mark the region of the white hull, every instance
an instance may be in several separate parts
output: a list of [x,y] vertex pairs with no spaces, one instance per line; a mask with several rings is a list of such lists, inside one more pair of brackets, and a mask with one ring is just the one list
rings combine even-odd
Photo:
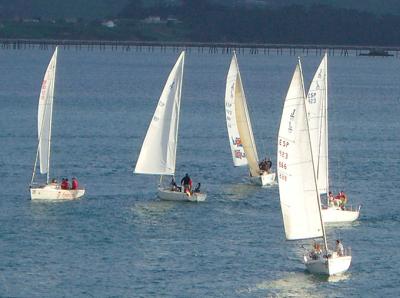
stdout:
[[33,200],[73,200],[79,198],[83,196],[85,192],[85,189],[79,189],[75,190],[69,189],[62,189],[57,185],[44,185],[46,186],[36,187],[32,187],[30,188],[31,198]]
[[359,206],[357,210],[347,209],[343,210],[339,207],[335,206],[330,206],[322,209],[322,218],[325,224],[326,223],[337,223],[352,222],[358,219],[360,211],[361,206]]
[[328,258],[320,258],[316,260],[311,259],[307,256],[304,256],[304,262],[308,271],[313,274],[330,275],[335,275],[343,273],[347,271],[350,266],[352,257],[350,256],[343,256],[339,257],[336,253],[333,253],[332,257]]
[[174,201],[179,201],[196,202],[200,202],[205,201],[205,200],[207,196],[205,193],[194,193],[190,196],[183,192],[177,191],[173,191],[169,189],[162,188],[158,188],[158,197],[163,200]]
[[255,176],[251,177],[250,178],[251,183],[258,185],[263,186],[274,184],[276,175],[276,173],[263,173],[263,174],[259,176]]

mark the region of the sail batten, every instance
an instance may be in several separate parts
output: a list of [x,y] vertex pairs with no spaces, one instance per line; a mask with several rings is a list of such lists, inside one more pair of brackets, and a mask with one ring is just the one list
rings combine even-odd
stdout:
[[300,60],[292,77],[284,105],[279,129],[277,153],[279,188],[281,206],[286,238],[290,240],[308,239],[322,237],[324,235],[314,177],[313,159],[311,151],[305,103],[305,95]]
[[40,164],[40,174],[48,174],[50,167],[50,154],[51,138],[52,118],[53,106],[54,94],[57,59],[58,48],[56,48],[47,68],[42,84],[41,90],[39,98],[38,113],[38,139],[39,143],[38,152]]
[[179,117],[183,77],[183,73],[185,52],[183,51],[179,57],[175,65],[171,71],[159,100],[157,107],[150,124],[138,158],[134,172],[144,174],[174,175],[175,171],[178,134]]
[[252,176],[259,176],[258,156],[247,105],[246,99],[237,60],[235,52],[231,61],[231,63],[227,78],[225,101],[225,105],[227,124],[233,161],[235,166],[248,165],[250,172]]

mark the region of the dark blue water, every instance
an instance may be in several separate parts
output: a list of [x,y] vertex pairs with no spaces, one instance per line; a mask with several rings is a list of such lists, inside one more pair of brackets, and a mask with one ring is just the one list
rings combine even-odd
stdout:
[[[166,78],[179,53],[160,53],[80,51],[60,49],[54,110],[51,177],[77,176],[88,192],[83,199],[71,202],[31,202],[28,191],[37,145],[37,104],[42,77],[53,52],[34,50],[1,50],[0,103],[0,178],[2,182],[0,193],[0,296],[27,297],[104,297],[108,296],[143,297],[159,296],[182,297],[281,297],[290,296],[339,297],[395,296],[400,292],[399,223],[399,142],[400,64],[397,59],[373,59],[366,57],[329,57],[329,106],[331,182],[334,191],[345,190],[353,203],[363,204],[360,222],[342,227],[328,227],[328,240],[332,243],[338,236],[353,249],[353,263],[348,273],[339,278],[322,279],[306,273],[302,264],[300,242],[285,242],[277,186],[263,189],[246,184],[246,169],[232,167],[224,114],[225,79],[230,60],[230,55],[200,55],[193,51],[186,56],[177,163],[177,177],[189,172],[195,181],[201,181],[208,194],[207,202],[196,204],[159,201],[155,196],[158,177],[132,174],[134,164]],[[275,161],[277,132],[284,97],[296,63],[296,56],[238,55],[260,157],[269,153]],[[322,57],[309,55],[302,60],[307,86]]]

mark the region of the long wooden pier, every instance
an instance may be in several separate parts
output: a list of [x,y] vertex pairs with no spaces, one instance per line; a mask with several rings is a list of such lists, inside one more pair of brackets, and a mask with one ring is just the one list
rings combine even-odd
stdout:
[[189,53],[192,52],[214,54],[230,54],[234,50],[239,54],[246,54],[255,55],[259,54],[270,55],[321,55],[326,52],[331,56],[353,56],[361,55],[382,56],[400,56],[400,47],[364,46],[334,45],[304,44],[276,44],[232,43],[214,43],[192,42],[170,42],[148,41],[122,41],[88,40],[63,40],[47,39],[43,40],[33,39],[0,39],[0,49],[13,50],[19,50],[36,48],[44,50],[53,48],[57,45],[65,49],[75,50],[126,51],[148,52],[161,51],[161,52],[172,51],[177,52],[186,49]]

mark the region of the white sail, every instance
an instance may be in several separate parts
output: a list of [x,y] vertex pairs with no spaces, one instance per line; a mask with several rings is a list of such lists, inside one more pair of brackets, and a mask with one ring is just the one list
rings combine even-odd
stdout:
[[158,103],[156,110],[152,119],[142,146],[138,160],[135,169],[135,173],[167,175],[174,175],[175,171],[179,116],[181,96],[185,52],[183,51],[178,59],[169,76],[166,83]]
[[50,61],[42,83],[41,91],[39,99],[38,114],[38,131],[39,147],[40,173],[44,174],[48,173],[50,166],[50,153],[51,139],[52,117],[53,105],[55,82],[56,69],[58,48],[56,47],[55,51]]
[[328,109],[327,84],[327,55],[326,53],[315,74],[310,86],[307,97],[306,105],[307,109],[312,149],[319,194],[327,193],[329,190],[329,180],[328,157],[328,118],[327,113]]
[[235,109],[236,96],[235,95],[237,87],[236,88],[237,82],[238,72],[239,72],[235,58],[235,54],[232,58],[226,81],[225,104],[226,120],[231,151],[233,160],[234,166],[240,166],[247,165],[248,163],[241,140],[238,129],[236,119],[236,107]]
[[280,199],[286,238],[290,240],[313,238],[323,236],[323,228],[321,219],[319,202],[315,185],[315,180],[311,148],[306,115],[304,86],[300,60],[294,73],[285,101],[279,131],[277,153],[279,187]]
[[[259,176],[258,156],[247,106],[246,100],[236,56],[235,53],[232,58],[228,74],[227,81],[225,99],[225,104],[227,120],[228,132],[230,140],[233,159],[236,166],[241,165],[248,164],[252,176]],[[242,157],[243,161],[240,161],[240,157]]]

